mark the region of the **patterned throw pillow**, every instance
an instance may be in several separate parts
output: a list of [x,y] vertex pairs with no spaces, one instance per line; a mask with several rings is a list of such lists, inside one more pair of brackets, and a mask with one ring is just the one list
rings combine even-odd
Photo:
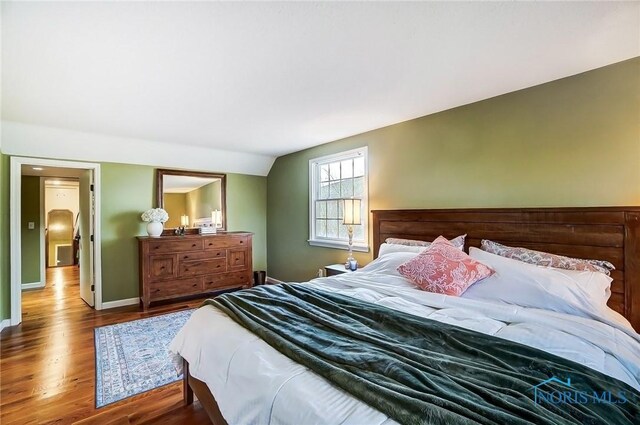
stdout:
[[481,263],[473,259],[456,247],[444,237],[439,236],[426,250],[407,262],[399,266],[397,270],[403,276],[410,280],[423,290],[436,293],[458,296],[473,284],[491,275],[493,270]]
[[521,261],[527,263],[536,265],[568,270],[600,272],[610,276],[610,271],[616,269],[610,262],[599,260],[594,260],[573,258],[529,249],[520,247],[511,247],[489,240],[481,240],[481,250],[504,257]]
[[[416,240],[397,238],[387,238],[385,242],[389,244],[403,245],[408,246],[416,246],[427,247],[433,243],[431,242]],[[465,234],[450,240],[450,241],[456,248],[463,249],[465,241],[467,235]]]

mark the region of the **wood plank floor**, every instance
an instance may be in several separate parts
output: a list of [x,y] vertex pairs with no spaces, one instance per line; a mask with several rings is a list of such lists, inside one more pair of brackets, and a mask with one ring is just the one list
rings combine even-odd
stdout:
[[22,424],[69,424],[89,418],[85,423],[103,424],[111,421],[115,423],[202,424],[210,423],[203,408],[197,402],[187,407],[182,406],[182,383],[175,383],[113,404],[100,409],[95,410],[95,368],[94,327],[128,321],[197,306],[201,300],[180,303],[152,308],[145,314],[135,306],[98,311],[88,307],[79,297],[78,267],[61,267],[47,270],[47,284],[44,289],[25,291],[22,295],[23,321],[21,325],[4,329],[0,336],[0,421],[1,425]]

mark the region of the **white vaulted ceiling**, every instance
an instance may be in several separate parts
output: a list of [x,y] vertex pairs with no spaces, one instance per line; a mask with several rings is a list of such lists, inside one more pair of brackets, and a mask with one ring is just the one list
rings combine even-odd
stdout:
[[[83,143],[158,146],[177,148],[182,152],[224,158],[229,171],[253,167],[253,174],[266,174],[274,157],[337,139],[600,67],[640,55],[640,2],[546,2],[346,3],[342,2],[258,3],[184,2],[2,2],[2,118],[9,131],[3,132],[2,151],[13,153],[47,143],[47,128],[57,134],[52,140],[75,139],[79,150]],[[99,152],[109,153],[105,147],[86,151]]]

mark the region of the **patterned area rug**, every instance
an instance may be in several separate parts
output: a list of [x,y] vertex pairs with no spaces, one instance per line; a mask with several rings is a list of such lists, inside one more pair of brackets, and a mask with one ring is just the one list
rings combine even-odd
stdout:
[[186,322],[194,310],[193,309],[162,315],[103,327],[95,328],[96,376],[96,409],[123,399],[183,379],[178,373],[173,358],[168,349],[169,344],[179,330]]

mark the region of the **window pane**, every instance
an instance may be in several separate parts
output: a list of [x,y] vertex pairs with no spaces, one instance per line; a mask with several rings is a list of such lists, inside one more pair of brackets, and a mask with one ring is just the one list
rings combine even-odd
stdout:
[[330,180],[339,180],[340,178],[340,162],[329,163],[330,176]]
[[326,201],[317,201],[316,204],[316,218],[326,218]]
[[341,162],[341,179],[350,178],[353,176],[353,160],[346,160]]
[[364,177],[358,177],[353,179],[354,181],[354,197],[358,197],[361,198],[365,197],[365,192]]
[[322,237],[326,237],[326,220],[316,220],[316,236]]
[[335,199],[340,198],[340,181],[335,181],[337,182],[332,182],[330,183],[329,194],[329,198]]
[[344,202],[342,201],[338,201],[338,213],[337,218],[343,221],[344,213],[343,214]]
[[348,233],[347,226],[342,224],[340,224],[339,229],[339,237],[342,239],[348,240]]
[[341,196],[342,198],[346,198],[353,197],[353,179],[349,178],[350,179],[344,179],[342,180],[341,189]]
[[360,225],[358,226],[354,226],[354,233],[353,237],[354,241],[363,241],[364,239],[364,226]]
[[365,174],[364,158],[360,156],[360,157],[354,159],[354,172],[353,176],[355,177],[364,176]]
[[320,181],[328,181],[329,179],[329,167],[327,164],[323,164],[325,165],[320,166]]
[[338,201],[327,201],[327,218],[332,219],[337,219],[339,218],[338,211]]
[[329,198],[329,183],[320,183],[320,189],[318,198],[321,199],[325,199]]
[[327,220],[327,232],[326,237],[332,238],[336,238],[338,237],[338,233],[339,221],[337,220]]

